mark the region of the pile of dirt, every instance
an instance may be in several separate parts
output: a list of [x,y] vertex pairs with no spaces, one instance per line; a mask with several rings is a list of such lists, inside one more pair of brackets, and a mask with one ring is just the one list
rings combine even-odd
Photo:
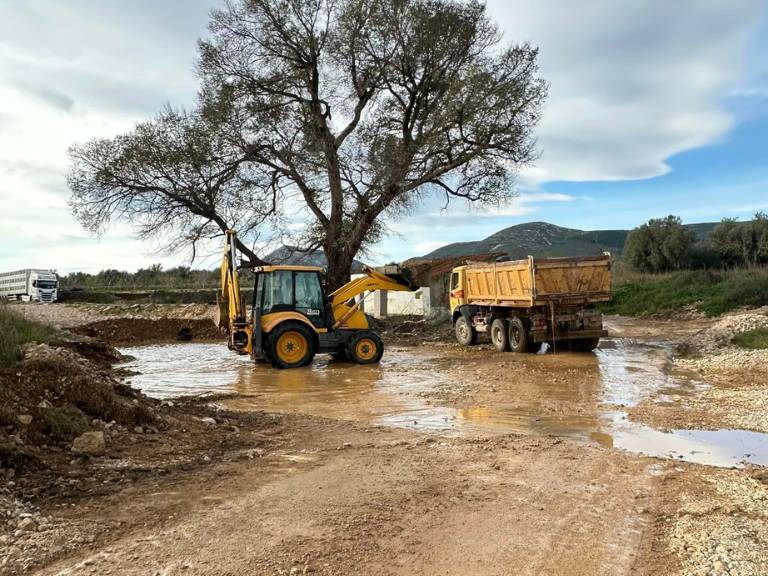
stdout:
[[170,318],[151,319],[143,318],[111,318],[90,323],[73,329],[75,333],[87,336],[108,342],[113,345],[137,345],[147,343],[194,340],[199,341],[221,340],[223,336],[211,319],[192,319]]
[[725,351],[733,351],[727,349],[732,348],[732,340],[736,335],[753,330],[768,328],[768,306],[752,311],[726,315],[713,324],[682,341],[677,348],[678,353],[687,356],[696,357],[714,354]]
[[95,361],[67,346],[31,345],[24,350],[24,359],[18,366],[0,371],[0,468],[7,466],[18,468],[40,462],[39,448],[57,447],[68,450],[76,439],[89,432],[97,431],[108,434],[111,427],[153,426],[158,422],[152,408],[157,402],[147,398],[138,391],[120,382],[106,364],[108,356],[114,359],[120,358],[118,352],[102,344],[82,341],[73,344],[78,348],[92,355]]

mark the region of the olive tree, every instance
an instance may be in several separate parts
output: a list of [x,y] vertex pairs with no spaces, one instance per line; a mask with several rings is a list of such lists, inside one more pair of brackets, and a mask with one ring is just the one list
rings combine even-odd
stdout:
[[647,272],[660,272],[681,269],[688,263],[691,248],[695,241],[693,233],[684,227],[679,217],[671,215],[665,218],[653,219],[631,231],[627,238],[624,249],[624,257],[629,265],[636,270]]
[[[164,149],[164,142],[126,152],[117,144],[165,121],[161,118],[127,136],[77,147],[73,151],[72,206],[87,228],[114,218],[132,217],[151,229],[158,220],[153,211],[169,212],[192,238],[219,233],[224,226],[248,229],[255,235],[278,232],[289,222],[294,241],[304,249],[322,248],[328,258],[328,284],[336,287],[348,277],[355,254],[380,238],[388,219],[409,209],[425,194],[437,193],[474,202],[496,202],[510,197],[516,171],[536,158],[534,132],[548,87],[538,75],[536,47],[505,43],[480,2],[447,0],[234,0],[211,14],[210,36],[199,44],[200,103],[187,121],[207,127],[200,135],[216,143],[194,142],[189,153],[203,152],[190,164],[183,145],[167,155],[152,151]],[[185,186],[175,183],[181,173]]]

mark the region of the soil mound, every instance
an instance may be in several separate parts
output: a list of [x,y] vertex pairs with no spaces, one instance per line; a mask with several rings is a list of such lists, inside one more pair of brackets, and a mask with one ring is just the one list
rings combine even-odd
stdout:
[[223,337],[211,319],[192,319],[170,318],[151,319],[141,318],[113,318],[98,321],[73,329],[75,333],[87,336],[108,342],[113,345],[135,345],[160,342],[164,341],[219,340]]
[[694,357],[712,354],[716,354],[732,347],[732,340],[736,335],[753,330],[768,328],[768,306],[752,311],[726,315],[712,325],[700,331],[686,339],[678,345],[678,352],[684,355]]
[[[82,341],[61,346],[32,345],[25,348],[23,361],[18,366],[0,371],[0,466],[16,467],[34,464],[37,459],[35,447],[59,447],[67,450],[75,438],[88,431],[107,429],[113,425],[131,427],[142,425],[153,425],[158,421],[152,408],[157,402],[144,396],[138,391],[120,382],[108,367],[107,357],[120,358],[117,351],[102,344]],[[93,356],[94,361],[67,346],[73,345]]]

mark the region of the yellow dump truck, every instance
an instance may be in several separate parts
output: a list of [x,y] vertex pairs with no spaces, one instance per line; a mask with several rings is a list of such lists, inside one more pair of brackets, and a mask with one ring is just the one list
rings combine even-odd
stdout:
[[602,327],[602,315],[593,304],[611,300],[611,262],[609,254],[603,256],[563,258],[539,258],[493,263],[470,263],[452,270],[450,282],[450,304],[457,340],[464,345],[477,344],[479,333],[489,333],[491,341],[498,351],[537,352],[545,341],[556,350],[560,348],[587,352],[597,346],[600,338],[608,333]]

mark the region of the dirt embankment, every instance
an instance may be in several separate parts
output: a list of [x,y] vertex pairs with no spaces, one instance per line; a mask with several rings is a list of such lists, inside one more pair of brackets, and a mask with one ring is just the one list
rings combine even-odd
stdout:
[[104,539],[133,521],[111,522],[106,519],[90,522],[60,514],[59,508],[118,493],[138,482],[153,482],[160,478],[182,477],[189,472],[218,462],[257,457],[267,447],[281,444],[282,417],[256,413],[230,413],[211,405],[209,399],[189,399],[170,402],[157,401],[122,383],[110,365],[121,357],[113,347],[95,339],[65,337],[58,344],[29,346],[20,365],[0,370],[0,574],[17,574]]

